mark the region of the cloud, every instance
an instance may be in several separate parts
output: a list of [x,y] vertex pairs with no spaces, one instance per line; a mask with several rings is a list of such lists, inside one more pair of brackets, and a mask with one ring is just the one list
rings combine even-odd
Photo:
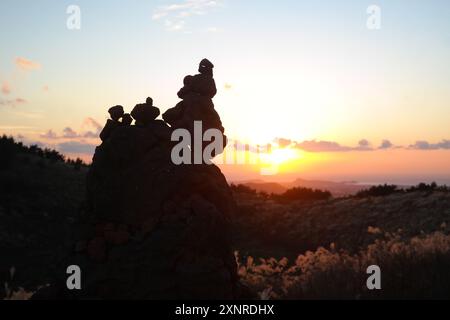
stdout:
[[362,148],[366,148],[370,146],[370,142],[368,140],[364,139],[363,139],[358,142],[358,146]]
[[71,128],[69,127],[67,127],[63,129],[63,138],[66,138],[71,139],[79,137],[77,133]]
[[35,62],[32,61],[22,57],[18,57],[15,59],[15,63],[17,67],[23,70],[29,71],[33,70],[37,70],[41,68],[41,66],[39,63]]
[[41,138],[48,139],[58,139],[58,137],[56,133],[54,133],[51,129],[49,130],[45,133],[40,135]]
[[368,151],[372,150],[370,142],[366,139],[361,139],[358,143],[358,145],[355,149],[355,150],[362,151]]
[[45,134],[40,135],[41,138],[50,139],[81,139],[85,138],[90,139],[94,139],[98,138],[101,131],[103,127],[94,119],[90,117],[88,117],[83,120],[82,127],[85,128],[87,127],[95,129],[94,130],[90,130],[79,133],[70,127],[64,128],[61,135],[56,134],[52,129],[48,130]]
[[295,144],[296,147],[302,150],[309,152],[344,152],[353,150],[354,148],[349,147],[340,145],[339,143],[330,141],[321,141],[311,140],[309,141],[305,141],[298,143]]
[[167,5],[158,7],[152,14],[152,20],[160,20],[165,17],[164,22],[167,30],[174,31],[180,30],[184,29],[185,25],[185,20],[193,16],[205,15],[213,9],[221,6],[222,0],[183,0],[185,1],[180,1]]
[[95,152],[96,145],[88,143],[76,141],[68,141],[70,142],[65,142],[57,144],[57,148],[60,152],[65,153],[69,153],[82,154],[91,155]]
[[102,125],[97,121],[91,117],[86,117],[83,122],[83,126],[86,126],[95,128],[97,131],[101,131],[102,129]]
[[97,138],[99,137],[99,133],[97,133],[90,131],[86,131],[88,132],[83,133],[83,137],[86,138]]
[[83,136],[83,137],[88,138],[98,138],[102,129],[103,129],[102,125],[94,119],[90,117],[88,117],[84,119],[83,123],[83,127],[87,127],[95,129],[95,131],[90,130],[84,133]]
[[279,147],[284,148],[285,148],[291,145],[293,142],[292,140],[283,138],[276,138],[275,141],[277,143]]
[[379,149],[389,149],[393,147],[393,145],[389,140],[385,139],[381,142],[381,146],[380,144]]
[[1,100],[0,98],[0,106],[6,106],[15,107],[19,105],[26,104],[27,102],[25,99],[21,98],[15,98],[17,99]]
[[184,27],[185,23],[186,22],[182,20],[173,22],[169,20],[167,20],[165,21],[165,25],[167,29],[167,30],[174,31],[182,30]]
[[436,143],[429,143],[428,141],[420,140],[415,142],[415,144],[409,146],[410,149],[425,150],[435,150],[442,149],[449,150],[450,148],[450,140],[445,139],[440,142]]
[[11,89],[10,84],[6,81],[5,80],[2,84],[1,90],[3,94],[7,95],[11,93]]

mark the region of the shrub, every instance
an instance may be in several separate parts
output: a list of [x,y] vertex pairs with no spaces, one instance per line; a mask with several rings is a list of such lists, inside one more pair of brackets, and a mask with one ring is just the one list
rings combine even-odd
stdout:
[[356,195],[356,197],[362,198],[363,197],[371,197],[369,196],[377,197],[381,197],[389,195],[395,193],[400,192],[400,191],[396,185],[389,185],[385,184],[383,185],[373,186],[368,189],[359,191]]
[[256,190],[242,184],[234,185],[236,184],[231,184],[230,187],[233,192],[238,193],[249,194],[256,195],[257,193],[257,191]]
[[280,195],[273,194],[272,197],[275,200],[280,202],[287,203],[295,201],[303,201],[326,200],[332,197],[331,193],[329,191],[325,191],[314,189],[299,187],[289,189]]
[[[330,249],[318,248],[315,252],[310,251],[298,256],[294,264],[290,265],[286,258],[279,260],[274,258],[266,259],[260,259],[257,264],[251,256],[241,262],[237,253],[236,255],[239,266],[239,274],[243,283],[261,295],[271,291],[271,298],[292,299],[428,299],[447,299],[450,293],[450,275],[447,271],[450,267],[450,236],[437,232],[420,238],[416,236],[407,241],[400,240],[399,236],[391,235],[390,239],[378,240],[357,254],[351,254],[343,250],[337,252],[332,244]],[[380,266],[382,290],[367,290],[366,283],[367,277],[366,268],[374,264]]]

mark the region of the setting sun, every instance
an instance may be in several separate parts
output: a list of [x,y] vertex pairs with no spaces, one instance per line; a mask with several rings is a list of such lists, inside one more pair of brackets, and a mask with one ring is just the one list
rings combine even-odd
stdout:
[[262,154],[261,155],[261,159],[263,163],[280,165],[283,164],[297,160],[301,158],[302,158],[302,153],[298,150],[291,148],[276,148],[278,149],[273,149],[270,153]]

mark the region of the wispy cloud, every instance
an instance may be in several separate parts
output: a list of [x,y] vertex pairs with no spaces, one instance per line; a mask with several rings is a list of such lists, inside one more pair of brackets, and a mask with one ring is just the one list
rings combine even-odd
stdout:
[[91,117],[86,117],[83,122],[83,126],[91,127],[97,129],[95,130],[100,131],[102,129],[102,125],[97,121]]
[[15,107],[19,105],[26,104],[27,102],[25,99],[21,98],[17,98],[13,99],[9,99],[5,100],[0,99],[0,106],[4,106]]
[[74,138],[78,138],[79,136],[72,128],[68,127],[67,127],[63,129],[63,138],[73,139]]
[[43,134],[40,134],[40,138],[49,139],[49,140],[53,139],[57,139],[59,138],[57,134],[50,129],[51,130],[49,130]]
[[371,143],[366,139],[362,139],[358,142],[358,146],[354,149],[356,150],[361,151],[368,151],[373,150],[371,146]]
[[19,69],[28,71],[33,70],[37,70],[41,68],[41,64],[22,57],[18,57],[15,59],[15,63],[16,65]]
[[281,138],[276,138],[275,141],[278,145],[279,147],[284,148],[285,148],[292,145],[293,141],[291,139]]
[[431,143],[427,141],[423,140],[417,141],[413,144],[409,146],[410,149],[427,150],[435,150],[442,149],[449,150],[450,148],[450,140],[445,139],[440,142],[436,143]]
[[353,150],[354,148],[349,147],[340,145],[339,143],[331,141],[321,141],[311,140],[309,141],[305,141],[298,143],[295,144],[296,147],[304,151],[311,152],[344,152]]
[[389,149],[393,147],[393,145],[390,140],[385,139],[385,140],[382,141],[380,147],[379,145],[379,149]]
[[[164,24],[167,30],[174,31],[185,30],[186,20],[193,16],[205,15],[214,9],[222,5],[222,0],[183,0],[185,1],[180,1],[167,5],[158,7],[152,14],[152,20],[164,20]],[[207,28],[213,30],[211,29],[218,30],[214,27]]]
[[11,92],[11,88],[9,82],[5,81],[2,84],[1,89],[2,93],[6,95],[10,94]]
[[69,153],[91,155],[95,152],[96,145],[88,143],[77,141],[70,141],[68,142],[63,142],[58,144],[57,147],[58,150],[63,153]]
[[55,140],[61,139],[65,140],[70,139],[76,140],[77,139],[94,139],[98,138],[102,127],[99,122],[94,119],[90,117],[84,119],[82,124],[82,128],[89,129],[86,131],[78,132],[71,127],[65,127],[61,134],[56,134],[51,128],[44,133],[39,135],[42,139]]

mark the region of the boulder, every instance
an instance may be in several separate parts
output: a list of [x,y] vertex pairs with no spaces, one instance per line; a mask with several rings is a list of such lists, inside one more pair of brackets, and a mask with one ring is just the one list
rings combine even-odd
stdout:
[[84,289],[77,293],[77,298],[110,299],[231,299],[236,297],[237,280],[236,265],[230,242],[230,216],[235,207],[231,191],[219,168],[213,165],[174,165],[170,158],[171,142],[162,137],[171,130],[162,122],[152,127],[118,127],[109,139],[97,147],[87,180],[89,212],[84,232],[80,233],[78,252],[70,257],[70,263],[79,265],[83,271]]
[[122,117],[121,125],[124,126],[130,126],[132,123],[133,119],[129,113],[125,113]]
[[123,106],[117,105],[115,106],[110,108],[108,111],[112,120],[117,122],[117,120],[118,122],[123,115],[124,115],[124,111]]
[[151,98],[147,98],[147,99],[146,103],[141,104],[137,104],[134,108],[131,113],[131,115],[136,121],[136,125],[141,126],[147,126],[155,120],[160,114],[160,112],[158,108],[153,106],[153,101]]

